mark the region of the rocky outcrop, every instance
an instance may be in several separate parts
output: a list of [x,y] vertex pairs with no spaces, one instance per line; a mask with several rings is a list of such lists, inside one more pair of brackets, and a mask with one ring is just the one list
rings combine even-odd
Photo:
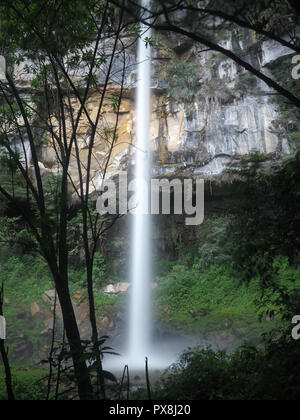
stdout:
[[115,295],[127,293],[130,287],[130,283],[122,282],[124,283],[119,283],[107,285],[103,290],[103,293],[107,295]]
[[[161,165],[157,167],[156,174],[160,176],[180,171],[187,172],[186,168],[190,169],[190,173],[197,177],[210,178],[223,173],[226,164],[233,158],[239,158],[252,152],[257,152],[269,155],[276,154],[278,158],[289,151],[289,145],[280,131],[280,116],[277,112],[277,106],[273,96],[273,92],[265,83],[248,73],[234,62],[212,51],[203,51],[201,45],[188,45],[189,49],[185,56],[186,63],[194,63],[188,69],[195,72],[198,79],[194,84],[190,97],[182,103],[175,102],[170,95],[164,106],[165,121],[160,123],[164,126],[160,134],[164,135],[164,162],[167,166]],[[226,48],[234,51],[239,50],[238,54],[262,72],[272,76],[267,68],[268,64],[282,56],[290,55],[291,51],[277,44],[268,42],[258,42],[250,32],[246,30],[239,34],[239,41],[235,34],[231,33],[229,39],[223,43]],[[174,61],[174,55],[170,54],[169,58]],[[158,144],[162,140],[158,136]],[[167,130],[170,125],[173,130]],[[182,78],[186,77],[183,71]],[[168,121],[173,118],[172,124]]]
[[[202,45],[178,39],[170,34],[169,39],[160,37],[153,51],[153,73],[151,135],[151,145],[153,156],[153,176],[189,175],[209,179],[222,176],[227,163],[233,158],[239,159],[243,156],[255,151],[280,159],[283,154],[289,153],[289,145],[281,130],[280,119],[272,90],[263,82],[246,72],[232,61],[213,51],[203,51]],[[111,177],[119,171],[127,169],[134,164],[135,122],[135,91],[136,69],[134,65],[135,59],[135,50],[131,47],[127,52],[128,70],[126,74],[126,84],[121,105],[117,133],[117,140],[111,156],[107,176]],[[232,32],[223,45],[227,48],[235,51],[261,71],[272,77],[267,66],[281,57],[290,55],[290,50],[270,41],[257,41],[251,32],[244,30],[239,34]],[[112,98],[120,93],[119,86],[110,83],[102,111],[102,115],[94,147],[92,166],[91,192],[98,189],[101,181],[109,147],[108,134],[114,129],[117,119]],[[45,174],[58,171],[55,153],[49,142],[40,149],[41,170]],[[82,118],[77,131],[81,158],[84,163],[86,158],[90,132],[86,118]],[[92,120],[95,120],[100,97],[101,86],[94,89],[88,100],[88,108]],[[174,75],[178,71],[178,63],[183,63],[182,86],[172,86]],[[78,187],[77,168],[74,151],[74,159],[71,163],[70,173]],[[73,97],[72,104],[75,115],[79,107],[78,101]],[[121,64],[116,60],[114,67],[116,75]],[[184,66],[188,66],[189,80],[184,72]],[[105,48],[111,48],[109,41],[106,41]],[[71,131],[70,121],[67,126]],[[187,87],[190,82],[190,93]]]

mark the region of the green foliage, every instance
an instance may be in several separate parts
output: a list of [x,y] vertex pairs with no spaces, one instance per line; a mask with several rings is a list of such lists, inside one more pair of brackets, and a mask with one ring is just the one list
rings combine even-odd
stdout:
[[[231,269],[225,265],[212,265],[208,267],[199,262],[191,267],[184,265],[175,265],[169,274],[163,277],[158,278],[158,288],[156,293],[155,302],[157,314],[161,322],[184,332],[203,331],[201,332],[222,331],[224,322],[228,320],[233,330],[242,327],[251,328],[251,337],[259,336],[266,326],[265,324],[258,325],[259,307],[254,303],[260,296],[257,280],[253,280],[249,286],[239,284],[239,279],[233,276]],[[273,309],[278,307],[272,305]]]
[[212,264],[230,264],[232,260],[231,256],[233,244],[228,241],[228,230],[231,222],[231,218],[225,215],[223,216],[218,216],[206,218],[203,224],[198,228],[198,238],[199,248],[198,253],[200,261],[205,265],[208,266]]
[[186,351],[181,357],[178,363],[174,365],[167,371],[163,380],[155,387],[154,398],[169,400],[295,400],[299,399],[300,394],[298,350],[297,343],[285,337],[279,342],[266,342],[264,347],[260,350],[254,347],[246,345],[229,356],[226,352],[196,349]]
[[155,41],[153,37],[152,36],[150,37],[145,37],[144,41],[147,48],[149,47],[153,47],[155,45]]
[[[16,162],[9,154],[6,150],[4,146],[3,147],[0,140],[0,183],[1,187],[5,189],[11,196],[18,197],[24,197],[26,194],[26,189],[24,181],[22,177],[20,176]],[[15,157],[20,163],[24,163],[18,151],[15,152]]]
[[101,293],[96,293],[95,296],[96,311],[98,315],[102,317],[105,316],[109,316],[107,317],[113,316],[117,308],[121,306],[123,306],[122,297],[120,296],[115,297],[111,297]]
[[258,79],[251,73],[247,72],[239,75],[234,91],[237,91],[245,94],[247,93],[249,94],[253,89],[257,87],[257,83]]
[[[39,357],[39,350],[46,344],[44,338],[40,333],[45,327],[41,317],[34,319],[26,315],[30,313],[31,304],[34,302],[44,309],[48,309],[42,299],[42,294],[47,290],[53,289],[53,283],[49,272],[44,261],[40,258],[28,256],[22,258],[12,257],[4,263],[0,272],[0,284],[4,283],[5,297],[8,303],[4,303],[4,312],[7,322],[7,329],[12,337],[21,337],[18,339],[9,340],[8,343],[10,350],[10,361],[16,361],[30,364]],[[34,351],[25,355],[15,352],[21,339],[32,343]]]
[[[300,146],[300,110],[286,101],[281,100],[281,97],[277,102],[280,115],[279,121],[281,126],[278,129],[278,134],[283,138],[288,138],[290,146],[292,150],[299,150]],[[269,65],[269,66],[273,74],[279,82],[281,84],[288,90],[293,93],[296,97],[300,97],[300,88],[299,81],[292,78],[292,72],[293,66],[292,61],[292,57],[282,57]]]
[[[12,372],[13,384],[13,388],[15,396],[17,400],[44,400],[46,395],[47,383],[46,379],[48,372],[44,370],[36,369],[32,370],[19,367],[20,368],[13,367]],[[6,400],[7,398],[5,382],[5,378],[4,367],[0,365],[0,400]]]
[[162,380],[155,386],[153,398],[168,400],[300,400],[300,382],[299,343],[293,340],[290,333],[290,325],[278,331],[274,331],[265,336],[262,346],[258,348],[246,344],[241,347],[231,354],[221,351],[215,352],[211,349],[190,349],[184,352],[177,363],[167,370]]
[[168,76],[169,88],[169,93],[172,98],[177,101],[186,102],[192,101],[199,86],[199,66],[195,63],[191,62],[177,61],[173,60],[167,67],[166,72]]
[[232,209],[234,216],[227,231],[229,241],[234,245],[232,255],[235,268],[241,272],[246,280],[256,276],[261,276],[263,286],[272,281],[274,271],[272,265],[274,258],[279,255],[287,256],[291,263],[295,262],[300,250],[300,241],[299,237],[300,225],[300,204],[299,200],[300,188],[300,167],[299,154],[280,165],[275,165],[267,172],[264,162],[265,158],[258,155],[253,155],[249,159],[245,159],[235,173],[241,178],[242,182],[237,181],[232,185],[240,198]]
[[[75,0],[71,2],[66,2],[62,0],[53,2],[46,0],[38,1],[32,0],[27,3],[26,9],[22,1],[6,2],[0,9],[0,18],[11,48],[16,46],[21,47],[24,53],[27,49],[35,58],[38,50],[41,57],[43,56],[43,52],[47,47],[54,54],[65,55],[83,48],[94,39],[96,29],[95,20],[102,19],[104,8],[103,2],[99,1],[89,0],[83,2],[80,0]],[[9,10],[9,18],[7,15],[7,10]],[[38,31],[41,36],[36,36]],[[9,3],[13,3],[13,8]],[[17,26],[18,31],[14,30]]]
[[[293,261],[286,255],[287,246],[283,249],[281,243],[276,238],[277,230],[269,219],[269,214],[263,214],[265,202],[262,195],[262,205],[257,207],[257,200],[246,205],[253,195],[244,195],[244,189],[237,207],[232,214],[207,217],[204,223],[197,228],[197,241],[192,244],[177,244],[176,262],[162,260],[160,264],[161,273],[157,280],[158,286],[155,297],[156,314],[160,321],[170,328],[186,332],[202,331],[202,333],[221,332],[225,323],[229,325],[229,331],[236,337],[238,329],[244,329],[249,339],[257,339],[262,332],[270,328],[270,322],[265,321],[267,313],[271,319],[275,314],[279,314],[276,319],[280,323],[292,298],[300,289],[300,274],[299,259],[295,253]],[[254,211],[263,219],[257,225],[257,218],[248,216]],[[269,237],[265,232],[274,229],[274,236]],[[259,245],[265,249],[261,258]],[[239,207],[240,203],[245,198],[245,206]],[[295,241],[296,232],[289,237]],[[295,223],[292,212],[290,223]],[[274,245],[272,252],[270,246]],[[280,247],[274,247],[278,243]],[[246,249],[242,252],[244,245]],[[271,203],[274,209],[275,204]],[[258,200],[257,192],[255,196]]]
[[[15,297],[15,301],[19,301],[20,303],[33,302],[39,293],[43,293],[46,290],[45,287],[51,288],[52,282],[50,273],[44,260],[40,257],[24,256],[22,259],[17,257],[12,257],[5,263],[4,263],[0,272],[0,284],[3,279],[7,290],[10,295]],[[23,293],[25,289],[26,293]]]
[[102,287],[106,285],[107,283],[106,266],[103,254],[97,253],[95,255],[93,269],[93,275],[94,283],[95,287]]
[[111,104],[114,112],[116,113],[118,110],[120,104],[120,100],[121,100],[120,96],[116,95],[113,95],[110,99]]
[[[30,356],[26,355],[24,362],[29,363],[38,361],[40,356],[39,349],[42,349],[48,342],[48,336],[43,336],[39,333],[45,329],[44,317],[30,317],[31,304],[36,303],[42,308],[41,312],[50,314],[48,305],[43,301],[42,296],[45,291],[54,289],[53,279],[44,259],[40,256],[26,254],[22,256],[11,256],[7,255],[7,260],[2,262],[2,268],[0,272],[0,284],[4,283],[5,297],[7,301],[4,305],[4,311],[7,321],[7,328],[11,335],[15,337],[22,337],[24,341],[33,343],[34,352]],[[123,296],[113,297],[102,294],[99,288],[103,286],[103,278],[105,271],[102,254],[96,254],[94,273],[95,279],[95,301],[97,316],[113,316],[113,314],[119,307],[124,305]],[[69,284],[71,296],[80,291],[82,298],[87,300],[87,295],[83,288],[86,286],[86,272],[84,264],[75,266],[69,265]],[[9,340],[10,356],[11,360],[19,361],[20,354],[16,356],[14,350],[19,347],[18,341]]]
[[1,243],[6,242],[4,241],[9,241],[11,237],[15,236],[15,226],[19,220],[19,218],[0,217],[0,239]]
[[[230,365],[229,358],[225,352],[215,352],[211,350],[204,350],[197,349],[187,351],[183,353],[178,363],[173,365],[159,385],[156,386],[155,395],[160,399],[176,400],[180,399],[185,400],[197,400],[230,399],[234,396],[238,397],[238,394],[241,390],[241,382],[237,378],[244,375],[244,372],[239,372]],[[235,383],[231,380],[236,377]]]

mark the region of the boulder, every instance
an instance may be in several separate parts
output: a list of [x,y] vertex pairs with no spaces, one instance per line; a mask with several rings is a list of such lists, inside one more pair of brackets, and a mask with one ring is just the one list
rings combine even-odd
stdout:
[[35,302],[34,301],[31,305],[31,308],[30,306],[32,316],[34,316],[40,313],[41,311],[41,307]]
[[46,332],[53,330],[54,326],[54,323],[53,318],[51,319],[47,319],[49,320],[44,321],[45,329]]
[[79,320],[80,323],[87,319],[89,316],[90,311],[89,308],[89,304],[87,303],[82,303],[79,307],[78,312],[79,312],[78,316]]
[[130,285],[130,283],[122,282],[119,283],[107,285],[103,290],[104,295],[105,294],[110,295],[124,294],[128,292]]
[[108,326],[109,331],[110,330],[114,330],[115,328],[115,322],[112,320],[111,320],[109,325]]
[[49,304],[54,305],[55,301],[55,297],[56,291],[54,290],[49,290],[45,292],[44,292],[42,296],[43,301],[46,303],[51,303]]
[[110,323],[110,321],[108,317],[104,317],[104,318],[100,320],[99,327],[100,331],[105,332],[108,327]]

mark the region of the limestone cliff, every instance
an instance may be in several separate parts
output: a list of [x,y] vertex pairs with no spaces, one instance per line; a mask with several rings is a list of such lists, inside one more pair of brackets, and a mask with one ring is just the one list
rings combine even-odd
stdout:
[[[279,159],[290,151],[288,142],[282,132],[274,93],[265,83],[246,72],[234,62],[214,51],[204,50],[202,46],[179,38],[174,35],[162,35],[158,34],[152,55],[153,71],[151,137],[153,157],[153,176],[191,176],[209,179],[216,178],[221,180],[227,163],[255,151],[269,155],[274,159]],[[126,53],[125,87],[117,127],[117,140],[110,159],[107,176],[113,176],[117,171],[127,169],[134,163],[135,123],[136,49],[132,39],[124,37],[123,43],[128,45]],[[113,98],[120,93],[119,81],[122,64],[118,55],[114,61],[112,73],[116,75],[109,85],[103,108],[93,154],[91,192],[97,190],[102,176],[110,144],[109,137],[117,122],[116,110]],[[254,34],[244,29],[239,33],[231,31],[222,43],[225,47],[234,51],[257,68],[272,77],[268,65],[283,56],[289,56],[291,51],[271,41],[257,40]],[[57,172],[58,168],[56,156],[49,137],[40,149],[40,166],[43,173]],[[90,132],[90,127],[86,119],[82,117],[77,132],[79,136],[80,157],[84,163],[87,156]],[[105,72],[98,74],[99,83],[89,95],[88,104],[91,120],[95,120]],[[16,74],[25,90],[30,78],[21,74],[24,66],[16,69]],[[77,175],[77,165],[74,152],[74,158],[71,163],[71,173],[76,185]],[[101,47],[109,52],[113,46],[107,39]],[[71,104],[75,113],[79,106],[78,100],[73,97]],[[81,69],[72,77],[80,80]],[[71,121],[66,125],[71,130]]]

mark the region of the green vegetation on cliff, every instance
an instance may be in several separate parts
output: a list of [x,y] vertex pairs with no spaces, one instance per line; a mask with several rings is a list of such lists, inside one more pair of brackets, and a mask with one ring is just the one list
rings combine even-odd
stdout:
[[[263,276],[254,276],[245,284],[243,274],[234,268],[228,254],[230,247],[229,241],[223,245],[221,227],[225,233],[229,218],[223,217],[206,220],[205,224],[199,228],[201,241],[205,232],[210,232],[205,242],[199,242],[197,247],[183,247],[179,253],[179,258],[169,272],[157,279],[158,285],[155,295],[155,302],[157,319],[171,330],[201,335],[208,343],[220,345],[224,344],[230,347],[236,345],[246,339],[256,343],[262,333],[268,331],[276,325],[281,325],[281,318],[279,314],[282,308],[280,291],[272,288],[265,290],[262,287]],[[270,269],[273,273],[273,278],[278,288],[284,288],[290,294],[300,290],[300,267],[289,263],[287,257],[276,256]],[[223,339],[226,343],[222,343],[222,333],[227,333]],[[220,335],[220,341],[215,339]]]

